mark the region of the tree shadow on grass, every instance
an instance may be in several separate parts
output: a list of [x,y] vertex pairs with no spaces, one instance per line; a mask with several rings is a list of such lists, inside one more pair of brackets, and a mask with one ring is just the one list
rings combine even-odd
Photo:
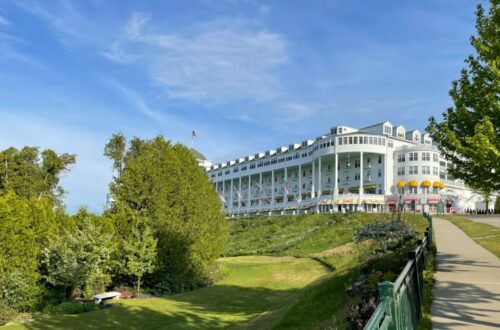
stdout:
[[[272,318],[272,314],[278,312],[299,289],[285,290],[275,290],[264,288],[253,288],[225,285],[219,285],[198,290],[197,294],[186,293],[173,295],[167,297],[143,299],[144,303],[139,300],[116,303],[112,307],[98,311],[74,315],[58,316],[34,320],[23,324],[25,328],[41,330],[56,329],[191,329],[208,329],[242,325],[250,319],[263,313]],[[176,308],[171,308],[172,304],[173,302]]]

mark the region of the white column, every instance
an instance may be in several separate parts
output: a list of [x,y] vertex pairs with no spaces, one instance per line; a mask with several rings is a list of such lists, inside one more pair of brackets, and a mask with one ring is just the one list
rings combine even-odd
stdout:
[[315,197],[315,166],[314,159],[311,164],[312,166],[312,178],[311,195],[311,199]]
[[334,196],[337,197],[338,195],[338,165],[339,167],[338,159],[338,155],[336,151],[335,153],[335,157],[334,180]]
[[215,182],[216,187],[215,187],[218,194],[219,194],[218,185],[218,181]]
[[302,197],[302,169],[300,164],[299,163],[298,172],[298,193],[300,197],[300,200]]
[[318,192],[317,194],[320,198],[322,194],[322,172],[321,155],[318,160]]
[[259,175],[259,184],[258,201],[258,202],[259,207],[262,203],[262,199],[261,197],[263,192],[262,179],[262,172],[260,172]]
[[247,207],[248,209],[251,205],[251,177],[249,174],[248,179],[248,187],[247,185],[248,190],[247,193],[248,191],[247,197],[248,201],[247,202]]
[[233,187],[233,179],[231,179],[230,182],[230,207],[232,210],[233,206],[233,192],[234,194]]
[[274,174],[274,170],[272,170],[271,173],[271,205],[274,204],[274,197],[275,199],[274,189],[275,185],[274,184],[275,177]]
[[360,152],[360,179],[359,196],[359,205],[363,204],[362,203],[363,193],[363,165],[364,167],[363,160],[363,152]]
[[[222,181],[222,195],[224,199],[226,199],[225,192],[225,181]],[[223,208],[227,205],[227,201],[225,202],[223,202]]]
[[238,204],[238,208],[241,208],[241,201],[242,193],[241,195],[242,179],[240,175],[239,179],[239,183],[238,190],[239,188]]
[[284,190],[284,196],[283,201],[284,203],[288,202],[288,195],[286,191],[286,186],[288,182],[287,183],[288,178],[287,171],[287,167],[285,167],[284,170],[284,187],[283,192]]

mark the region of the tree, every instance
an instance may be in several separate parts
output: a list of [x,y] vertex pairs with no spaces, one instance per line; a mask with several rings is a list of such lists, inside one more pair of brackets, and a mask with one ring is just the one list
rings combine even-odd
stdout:
[[117,134],[113,134],[109,141],[106,145],[104,151],[104,155],[113,160],[113,169],[117,171],[118,177],[120,177],[123,170],[124,160],[126,148],[126,140],[123,134],[119,133]]
[[130,145],[123,158],[122,172],[110,185],[110,192],[114,202],[109,212],[117,227],[117,233],[123,241],[131,242],[131,238],[127,238],[133,231],[133,216],[140,216],[145,225],[150,226],[157,241],[157,252],[151,284],[160,285],[167,290],[176,290],[180,288],[191,288],[209,283],[213,279],[215,259],[219,256],[228,233],[228,225],[221,211],[217,195],[205,172],[201,169],[188,149],[180,144],[173,145],[160,135],[151,140],[131,139]]
[[500,195],[497,195],[496,197],[494,209],[495,211],[495,213],[500,213]]
[[471,43],[477,54],[469,56],[465,61],[469,68],[462,69],[460,78],[452,82],[452,88],[450,94],[454,104],[443,113],[443,120],[440,124],[431,116],[427,129],[439,146],[446,158],[452,162],[454,166],[447,171],[456,178],[463,179],[465,183],[477,190],[483,195],[500,190],[500,33],[500,12],[497,0],[490,0],[490,8],[487,16],[481,4],[477,8],[476,15],[477,19],[476,23],[477,35],[471,38]]
[[59,227],[66,226],[66,216],[58,209],[54,207],[53,201],[45,197],[39,199],[34,197],[30,199],[22,198],[10,191],[0,196],[0,301],[4,302],[10,307],[20,311],[32,310],[37,303],[42,290],[38,284],[40,277],[39,273],[41,252],[47,245],[49,240],[57,234]]
[[124,250],[126,257],[126,268],[129,275],[134,276],[137,280],[137,288],[136,286],[137,293],[140,293],[141,280],[144,275],[151,273],[154,269],[154,262],[156,258],[156,248],[157,240],[155,239],[151,230],[147,225],[133,227],[132,232],[132,240],[124,242]]
[[68,170],[70,165],[74,164],[76,160],[75,155],[65,153],[58,156],[53,150],[49,149],[40,152],[38,147],[25,147],[20,150],[10,148],[0,152],[0,193],[10,191],[12,191],[22,198],[36,198],[40,200],[43,197],[48,197],[60,203],[60,198],[64,192],[63,188],[59,186],[60,176],[63,172]]
[[111,282],[111,271],[113,263],[112,257],[115,248],[114,237],[105,231],[103,226],[99,225],[90,215],[86,210],[80,210],[77,216],[80,220],[75,227],[68,229],[63,229],[60,234],[51,239],[48,247],[43,250],[42,262],[47,273],[42,277],[51,285],[63,287],[70,298],[76,288],[82,292],[85,299],[90,299],[94,292],[101,290]]

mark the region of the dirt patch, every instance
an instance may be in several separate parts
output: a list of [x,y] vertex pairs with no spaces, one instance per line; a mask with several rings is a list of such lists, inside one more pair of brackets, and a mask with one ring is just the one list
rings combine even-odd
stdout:
[[343,245],[325,250],[321,252],[311,255],[314,257],[320,258],[341,254],[346,254],[352,251],[353,250],[354,242],[350,242]]

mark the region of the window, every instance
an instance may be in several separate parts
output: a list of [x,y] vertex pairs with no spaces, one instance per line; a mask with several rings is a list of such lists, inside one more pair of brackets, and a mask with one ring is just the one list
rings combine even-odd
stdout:
[[402,176],[405,175],[405,167],[398,167],[397,174],[398,175]]
[[369,137],[369,144],[373,144],[373,137]]
[[378,164],[381,164],[382,162],[382,157],[380,154],[378,157]]
[[422,160],[425,161],[430,161],[430,153],[426,152],[425,151],[422,155]]
[[354,168],[355,166],[355,168],[359,168],[360,166],[360,160],[355,160]]
[[342,138],[339,138],[338,140],[338,144],[341,145],[342,145]]
[[358,181],[360,178],[360,174],[359,173],[355,173],[355,181]]
[[435,154],[434,152],[433,157],[433,162],[438,162],[438,154]]
[[430,166],[423,166],[422,169],[422,174],[430,174]]
[[439,175],[438,168],[439,167],[433,167],[433,175],[437,175],[435,176]]
[[344,137],[343,140],[344,145],[347,144],[347,137]]
[[398,157],[398,162],[405,162],[405,154],[399,154]]
[[353,144],[353,137],[349,137],[349,144]]
[[418,153],[416,152],[412,153],[409,153],[409,161],[418,161]]
[[378,177],[381,177],[382,175],[382,170],[380,169],[378,169]]
[[357,144],[358,142],[358,138],[356,135],[354,138],[354,144]]
[[409,166],[409,172],[410,176],[412,174],[418,174],[418,166]]
[[364,139],[364,144],[368,144],[368,137],[365,136]]

